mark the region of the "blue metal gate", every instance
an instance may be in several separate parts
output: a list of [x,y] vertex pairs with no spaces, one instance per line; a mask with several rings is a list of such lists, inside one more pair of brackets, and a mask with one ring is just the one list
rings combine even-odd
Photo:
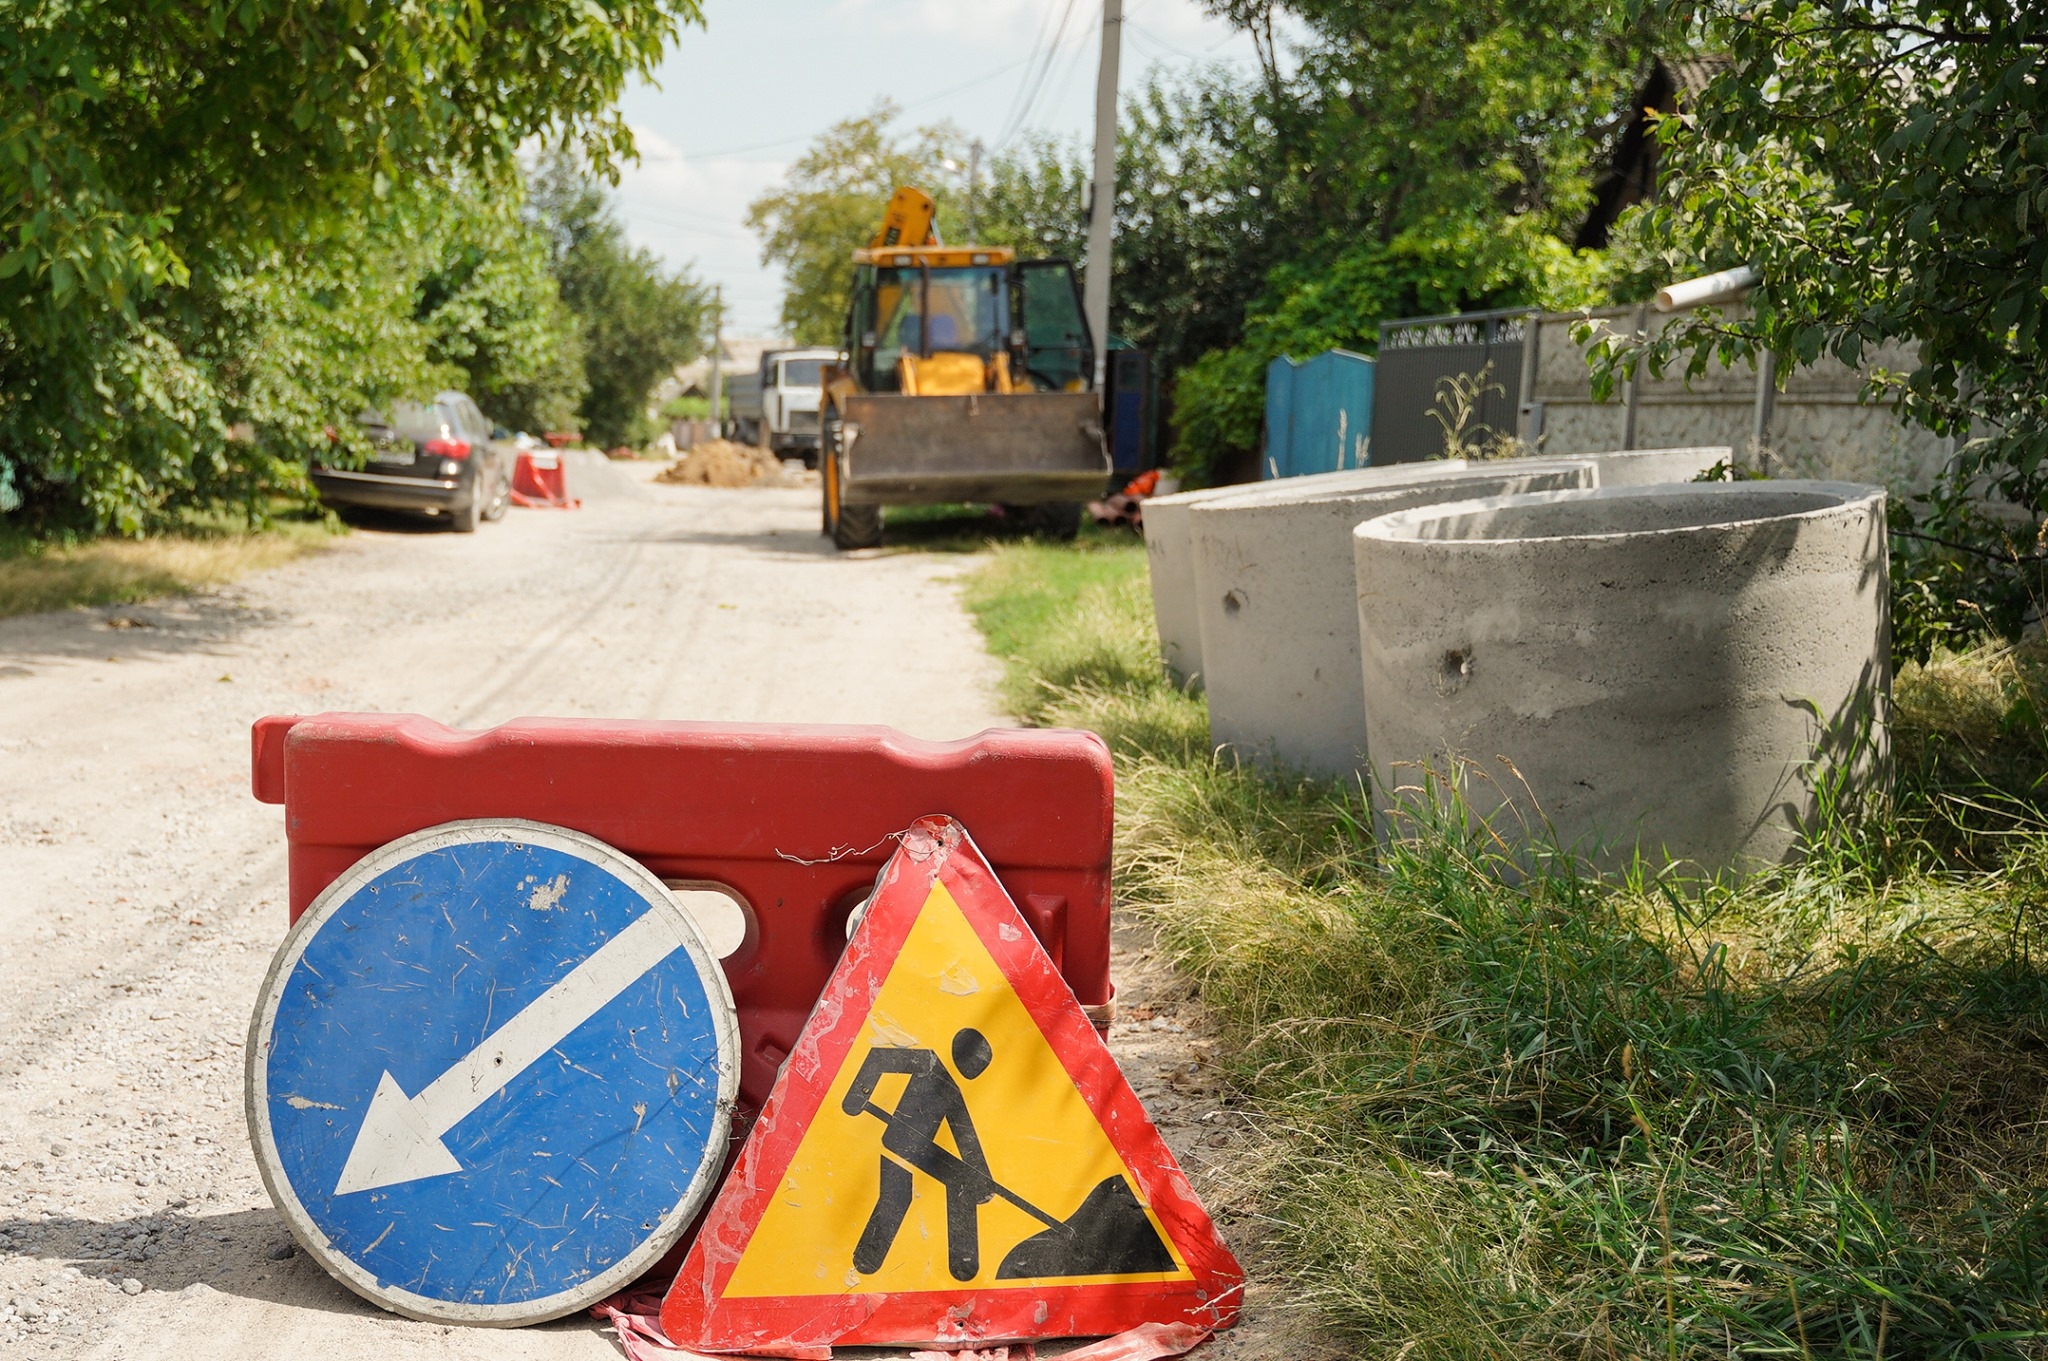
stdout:
[[1375,374],[1374,360],[1348,351],[1331,350],[1300,363],[1285,357],[1273,359],[1266,373],[1266,439],[1261,476],[1270,479],[1364,467],[1369,462]]

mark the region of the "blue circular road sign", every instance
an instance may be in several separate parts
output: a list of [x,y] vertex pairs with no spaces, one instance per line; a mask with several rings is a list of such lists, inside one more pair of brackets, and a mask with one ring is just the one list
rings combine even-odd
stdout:
[[650,871],[591,837],[543,824],[501,820],[452,823],[397,840],[366,857],[326,889],[286,937],[262,989],[248,1049],[247,1100],[253,1145],[267,1189],[306,1250],[349,1287],[392,1311],[435,1321],[506,1326],[538,1322],[588,1307],[650,1268],[683,1232],[714,1188],[725,1156],[738,1076],[737,1014],[721,968],[693,922]]

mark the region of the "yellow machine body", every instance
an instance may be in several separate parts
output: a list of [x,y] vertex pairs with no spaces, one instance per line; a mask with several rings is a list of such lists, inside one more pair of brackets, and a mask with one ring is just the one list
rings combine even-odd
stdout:
[[1111,469],[1094,379],[1095,344],[1086,325],[1071,265],[1059,260],[1020,261],[1012,247],[938,244],[930,197],[914,189],[898,189],[870,246],[854,251],[845,365],[827,374],[821,454],[825,528],[843,548],[879,541],[881,506],[985,501],[1031,509],[1046,523],[1075,522],[1079,503],[1104,494]]

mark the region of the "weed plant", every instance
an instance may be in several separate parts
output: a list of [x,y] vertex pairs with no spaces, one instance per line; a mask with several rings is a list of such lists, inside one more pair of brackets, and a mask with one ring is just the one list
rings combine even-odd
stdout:
[[1009,702],[1029,722],[1094,728],[1110,741],[1119,763],[1119,888],[1147,917],[1227,1033],[1234,1092],[1266,1137],[1264,1157],[1245,1175],[1286,1259],[1290,1290],[1357,1357],[2048,1357],[2048,982],[2040,953],[2048,917],[2047,739],[2035,700],[2048,660],[2035,651],[1987,651],[1907,668],[1897,683],[1894,796],[1878,806],[1831,807],[1801,864],[1751,881],[1697,884],[1646,868],[1602,882],[1546,848],[1502,840],[1449,798],[1397,843],[1375,845],[1362,791],[1256,774],[1209,750],[1203,704],[1160,676],[1140,550],[1001,547],[967,595],[1009,671]]

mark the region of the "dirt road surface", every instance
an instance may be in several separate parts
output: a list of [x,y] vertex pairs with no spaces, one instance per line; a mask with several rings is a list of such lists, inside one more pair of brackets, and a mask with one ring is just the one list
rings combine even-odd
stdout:
[[[354,533],[330,551],[207,597],[0,621],[0,1120],[0,1358],[563,1358],[617,1357],[609,1331],[583,1317],[513,1332],[441,1328],[385,1315],[336,1284],[295,1248],[257,1179],[242,1118],[243,1042],[256,989],[286,923],[282,812],[249,796],[248,724],[266,712],[411,711],[472,728],[523,715],[886,723],[923,738],[956,738],[1005,721],[992,706],[994,671],[951,580],[972,560],[908,554],[835,557],[816,534],[815,492],[644,487],[640,478],[576,512],[521,511],[471,537],[387,524]],[[1170,979],[1127,926],[1117,959],[1125,1018],[1112,1043],[1204,1192],[1235,1141],[1204,1068],[1205,1047],[1178,1021]],[[1255,1324],[1207,1355],[1288,1355]]]

